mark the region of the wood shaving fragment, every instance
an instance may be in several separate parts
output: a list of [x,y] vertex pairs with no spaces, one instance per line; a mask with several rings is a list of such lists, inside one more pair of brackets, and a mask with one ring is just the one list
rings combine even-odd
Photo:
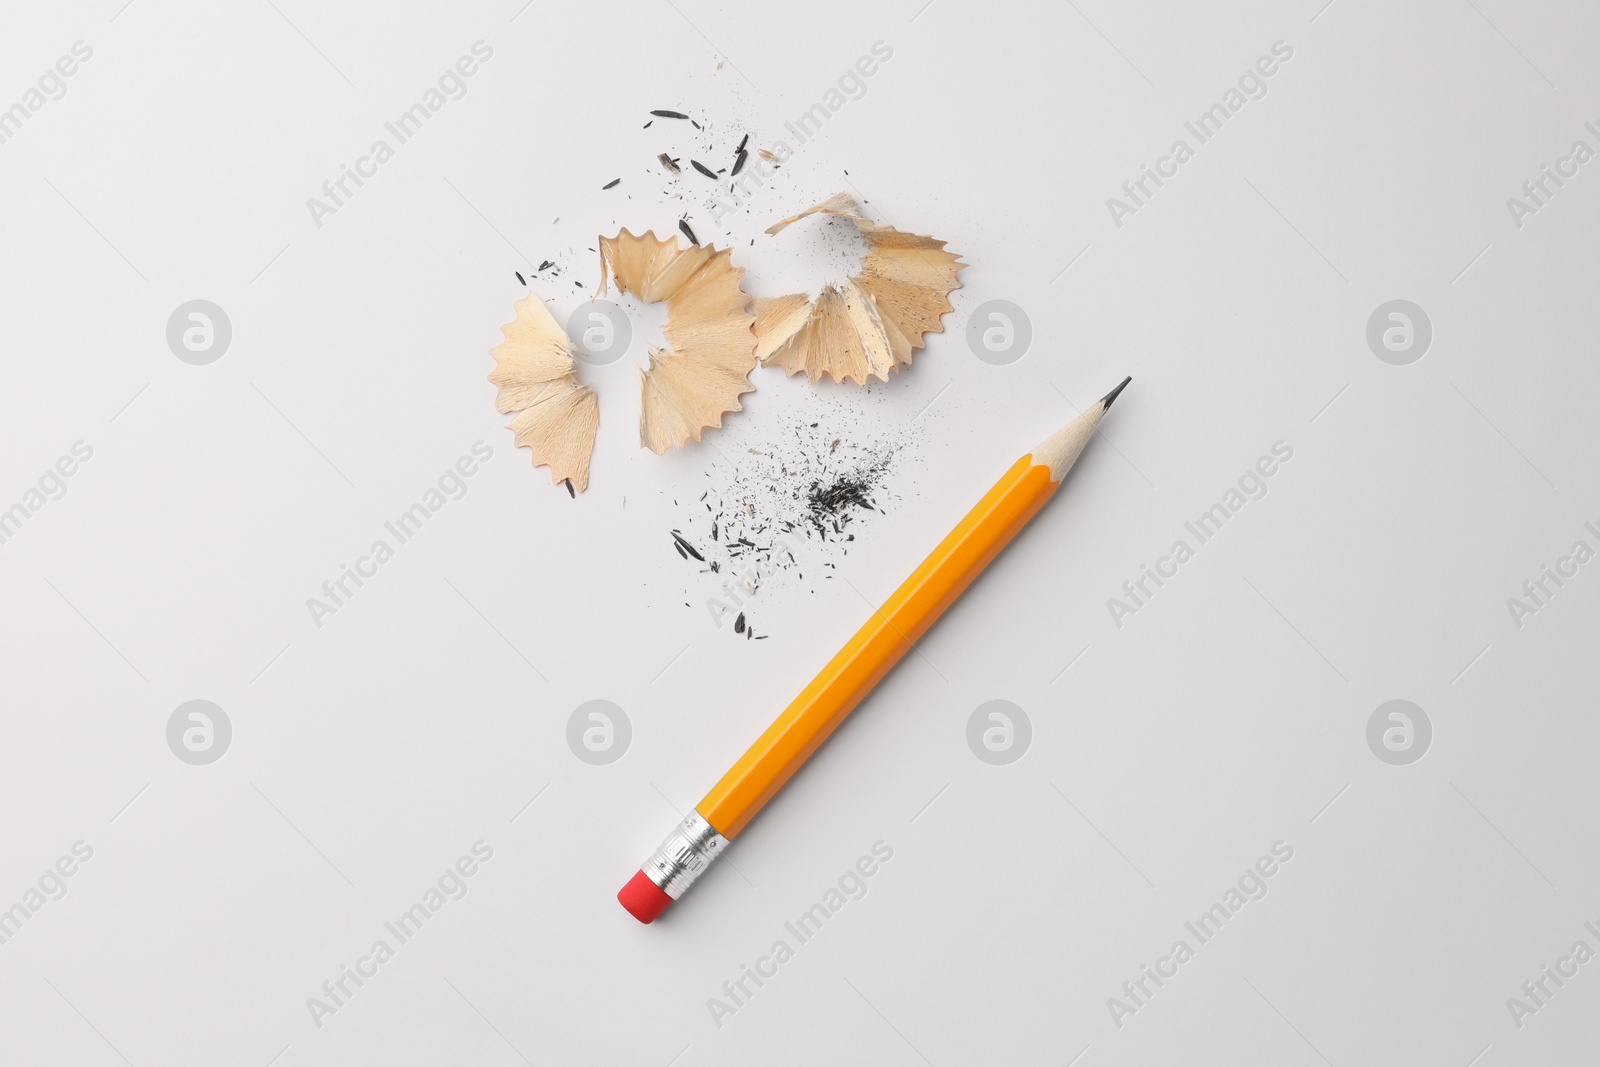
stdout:
[[652,231],[637,236],[624,229],[614,238],[600,238],[601,274],[599,293],[603,296],[613,275],[618,289],[648,303],[667,302],[667,319],[663,327],[667,350],[650,349],[649,367],[641,371],[640,437],[642,445],[658,454],[701,438],[705,428],[721,427],[724,414],[743,409],[738,397],[754,388],[748,377],[756,366],[750,297],[739,288],[744,269],[732,266],[729,250],[697,245],[681,249],[675,239],[657,239]]
[[757,359],[764,365],[776,365],[791,375],[804,372],[813,384],[825,373],[837,382],[852,381],[863,385],[870,376],[884,382],[895,368],[910,364],[913,350],[923,347],[925,333],[943,331],[942,315],[953,309],[947,295],[960,286],[957,276],[965,264],[938,239],[906,233],[862,217],[852,195],[843,193],[766,229],[771,236],[811,214],[824,213],[848,219],[858,228],[868,248],[859,271],[844,283],[826,285],[814,303],[803,294],[756,300]]
[[502,327],[504,341],[490,351],[497,364],[488,379],[497,386],[496,409],[503,414],[516,414],[508,426],[513,432],[515,445],[529,448],[534,466],[548,466],[554,484],[568,483],[569,490],[585,491],[599,418],[597,400],[592,390],[577,378],[573,344],[537,295],[531,293],[514,304],[516,318]]

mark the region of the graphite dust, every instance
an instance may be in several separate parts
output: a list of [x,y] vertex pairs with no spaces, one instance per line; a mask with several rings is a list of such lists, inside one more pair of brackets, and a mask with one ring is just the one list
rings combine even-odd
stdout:
[[705,474],[705,486],[697,496],[675,496],[681,519],[667,533],[667,546],[695,571],[684,591],[686,604],[702,602],[714,625],[752,641],[767,636],[755,624],[764,590],[814,590],[836,572],[835,560],[847,554],[858,535],[868,532],[873,517],[885,512],[899,500],[889,482],[917,431],[883,424],[835,404],[818,400],[779,420],[780,426],[757,442],[734,450],[725,445]]

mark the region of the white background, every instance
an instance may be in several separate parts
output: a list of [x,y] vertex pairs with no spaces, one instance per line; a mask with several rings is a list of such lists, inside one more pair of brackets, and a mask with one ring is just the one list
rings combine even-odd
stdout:
[[[1598,523],[1594,265],[1600,162],[1592,162],[1518,229],[1505,201],[1600,119],[1596,12],[1586,4],[1451,0],[1209,4],[711,3],[346,5],[105,0],[8,10],[0,34],[0,106],[11,106],[79,39],[94,55],[0,150],[0,507],[10,507],[80,439],[94,457],[0,549],[0,909],[81,839],[94,857],[0,949],[0,1062],[37,1064],[996,1063],[1546,1064],[1588,1062],[1600,1044],[1600,963],[1590,963],[1519,1029],[1505,1001],[1598,924],[1594,562],[1518,629],[1505,602]],[[540,291],[563,318],[596,277],[588,246],[620,226],[669,232],[686,210],[704,240],[745,247],[748,292],[795,264],[747,241],[771,221],[848,186],[896,226],[943,237],[970,263],[943,334],[887,387],[809,390],[768,370],[720,438],[663,460],[636,448],[634,370],[655,327],[641,320],[630,357],[595,374],[604,416],[590,491],[572,501],[513,447],[484,376],[528,263],[561,254],[572,273]],[[659,838],[1014,457],[1128,373],[1136,379],[1058,498],[687,897],[651,928],[628,919],[612,897]],[[769,641],[747,642],[708,621],[705,585],[670,548],[674,501],[785,414],[822,401],[856,418],[860,437],[917,430],[886,515],[870,517],[834,579],[762,602]],[[741,215],[722,221],[662,195],[652,107],[743,124],[768,145],[878,41],[894,55]],[[1143,610],[1117,628],[1105,604],[1280,439],[1294,458]],[[313,626],[305,602],[481,439],[494,457],[335,617]],[[1268,86],[1120,229],[1105,204],[1280,39],[1294,49]],[[494,58],[335,215],[314,226],[305,203],[480,39]],[[1119,1028],[1106,1004],[1278,840],[1295,854],[1211,943]],[[494,858],[336,1014],[314,1023],[306,1003],[480,838]],[[738,1012],[715,1025],[707,1004],[879,839],[895,857]],[[1032,318],[1032,348],[1009,367],[980,363],[963,339],[969,312],[988,299],[1012,300]],[[632,748],[611,766],[586,766],[565,745],[567,715],[589,699],[614,700],[632,719]],[[1419,363],[1391,367],[1367,348],[1367,316],[1395,297],[1425,308],[1435,339]],[[1024,707],[1035,735],[1019,763],[990,767],[966,747],[967,716],[991,698]],[[1419,763],[1391,767],[1367,748],[1367,717],[1394,697],[1425,708],[1435,737]],[[234,341],[209,367],[179,362],[164,340],[168,315],[194,297],[226,309]],[[188,766],[165,743],[172,709],[197,697],[224,707],[235,734],[220,762]]]

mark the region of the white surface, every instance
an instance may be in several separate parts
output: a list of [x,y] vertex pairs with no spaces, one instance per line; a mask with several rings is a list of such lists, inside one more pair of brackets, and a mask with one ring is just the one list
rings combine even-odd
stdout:
[[[1599,161],[1517,229],[1504,202],[1600,118],[1592,7],[1493,0],[1321,4],[821,5],[465,3],[436,8],[110,0],[7,11],[0,39],[0,106],[82,39],[94,56],[1,150],[0,508],[81,439],[94,456],[1,550],[0,907],[81,839],[94,855],[0,950],[0,1062],[36,1064],[991,1063],[1557,1064],[1595,1055],[1600,964],[1591,962],[1519,1030],[1505,1002],[1600,920],[1594,703],[1597,563],[1518,630],[1505,601],[1599,520],[1593,358]],[[660,199],[648,109],[682,107],[774,137],[880,39],[894,55],[730,228],[738,241],[850,179],[881,219],[946,238],[971,263],[946,328],[909,372],[849,404],[899,426],[933,400],[890,513],[871,519],[835,580],[762,603],[772,639],[752,644],[713,627],[665,533],[715,454],[703,447],[662,460],[635,448],[631,357],[596,374],[604,418],[591,491],[574,503],[512,447],[484,376],[526,263],[566,249],[589,285],[594,233],[672,227],[681,209]],[[1126,372],[1136,379],[1056,502],[665,921],[639,927],[611,898],[668,828],[1001,469]],[[1139,614],[1117,629],[1104,603],[1280,439],[1294,458]],[[346,607],[316,629],[304,603],[480,439],[494,458]],[[304,203],[479,39],[494,57],[344,208],[315,228]],[[1120,230],[1105,203],[1279,39],[1294,58]],[[1278,840],[1295,849],[1269,886],[1119,1029],[1106,1004]],[[494,858],[336,1014],[314,1026],[307,1002],[479,839]],[[713,1025],[711,998],[880,839],[894,858],[735,1015]],[[1433,749],[1410,767],[1380,763],[1364,740],[1368,715],[1391,698],[1415,700],[1432,719]],[[971,309],[998,297],[1028,309],[1033,349],[1007,368],[974,359],[962,332]],[[1366,348],[1368,314],[1394,297],[1425,307],[1436,336],[1420,363],[1387,366]],[[600,697],[627,710],[633,747],[612,766],[581,764],[563,741],[570,711]],[[1031,716],[1033,748],[1006,768],[974,759],[963,732],[974,707],[1002,697]],[[231,316],[233,346],[211,366],[182,364],[165,346],[166,317],[199,296]],[[220,762],[189,767],[166,748],[168,715],[196,697],[225,708],[235,736]],[[805,391],[766,372],[723,444],[744,444]]]

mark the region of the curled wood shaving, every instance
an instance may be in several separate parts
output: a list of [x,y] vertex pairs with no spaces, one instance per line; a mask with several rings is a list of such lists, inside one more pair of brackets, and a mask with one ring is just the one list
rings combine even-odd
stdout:
[[549,466],[553,483],[567,482],[577,491],[585,491],[599,418],[596,396],[577,376],[572,343],[541,300],[531,293],[514,304],[516,318],[502,327],[504,341],[490,351],[497,364],[488,379],[497,386],[496,408],[503,414],[516,413],[508,426],[513,432],[515,445],[529,448],[534,466]]
[[648,303],[666,301],[668,314],[663,329],[667,350],[651,349],[649,366],[641,371],[640,443],[658,454],[701,438],[704,429],[721,426],[724,414],[743,409],[738,397],[754,388],[748,377],[756,366],[749,296],[739,289],[743,270],[732,266],[729,250],[696,245],[681,249],[675,239],[657,239],[652,231],[637,236],[623,228],[615,238],[600,237],[601,275],[599,294],[603,296],[613,275],[618,289]]
[[868,248],[859,272],[842,284],[826,286],[814,302],[802,294],[756,300],[756,356],[763,365],[776,365],[790,375],[803,372],[813,384],[825,373],[837,381],[864,384],[869,377],[884,381],[897,367],[910,364],[913,350],[924,346],[924,334],[943,331],[941,316],[952,309],[947,294],[960,286],[957,277],[964,265],[957,254],[945,250],[945,242],[926,236],[906,233],[862,217],[853,196],[844,192],[767,229],[774,236],[793,223],[818,212],[845,218],[855,224]]

